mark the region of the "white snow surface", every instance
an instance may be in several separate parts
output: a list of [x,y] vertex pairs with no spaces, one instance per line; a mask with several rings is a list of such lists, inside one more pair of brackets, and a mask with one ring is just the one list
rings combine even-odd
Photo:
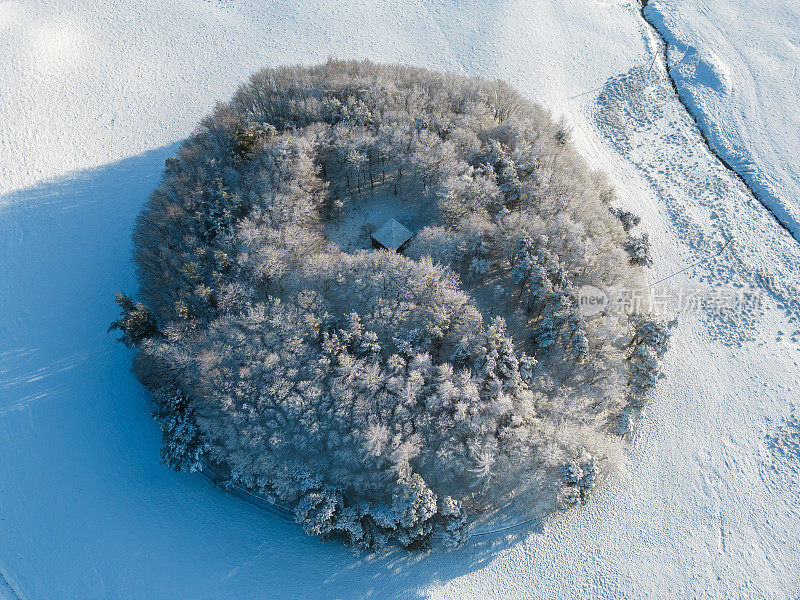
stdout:
[[800,3],[795,0],[652,0],[648,6],[649,14],[669,43],[669,63],[680,93],[691,108],[713,145],[794,233],[800,240],[800,84]]
[[[27,599],[96,598],[797,598],[800,593],[800,434],[796,415],[800,354],[796,299],[799,247],[708,151],[666,82],[653,32],[642,22],[637,3],[621,0],[527,0],[466,2],[121,0],[99,3],[42,0],[36,3],[0,1],[0,209],[0,595]],[[300,528],[212,486],[200,476],[172,472],[158,462],[159,438],[147,394],[129,373],[131,354],[104,332],[116,313],[113,292],[134,290],[129,237],[132,221],[159,177],[165,160],[217,99],[226,99],[249,73],[264,65],[323,60],[330,55],[400,62],[505,79],[574,124],[574,139],[593,164],[606,170],[619,188],[621,204],[640,213],[655,246],[654,282],[712,253],[722,239],[736,238],[729,254],[670,280],[687,286],[702,278],[718,283],[759,285],[766,289],[765,311],[754,322],[718,321],[698,312],[681,315],[662,381],[638,427],[628,472],[602,490],[590,504],[534,527],[478,538],[463,549],[418,555],[392,550],[368,556],[306,536]],[[762,52],[776,52],[771,15],[752,0],[686,0],[679,24],[701,60],[696,98],[754,88],[752,99],[786,90],[754,67],[745,76],[725,45],[702,42],[725,38],[727,20],[701,17],[704,7],[750,7],[746,25],[765,28]],[[782,112],[749,113],[744,105],[733,128],[719,126],[766,172],[799,149]],[[647,67],[654,59],[653,83],[636,96],[627,92],[637,66]],[[597,104],[598,90],[611,78],[621,86],[614,104]]]

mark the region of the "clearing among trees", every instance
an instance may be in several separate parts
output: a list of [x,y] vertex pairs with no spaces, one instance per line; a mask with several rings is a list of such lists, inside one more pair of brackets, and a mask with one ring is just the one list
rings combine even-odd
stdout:
[[[436,531],[452,544],[465,540],[470,516],[503,509],[512,500],[532,516],[585,502],[595,485],[620,466],[631,417],[655,382],[668,337],[665,326],[647,315],[606,309],[590,316],[581,313],[576,290],[585,284],[601,289],[645,289],[644,266],[650,263],[648,237],[629,234],[639,219],[611,206],[615,193],[601,174],[590,170],[570,144],[568,129],[505,84],[400,66],[333,61],[320,66],[267,69],[255,74],[227,104],[220,104],[167,164],[163,179],[138,218],[133,236],[141,302],[119,294],[121,341],[138,348],[134,371],[154,395],[163,438],[163,460],[175,469],[207,470],[219,481],[242,486],[292,509],[309,534],[340,537],[366,548],[394,539],[408,548],[426,545]],[[370,249],[375,231],[392,218],[414,234],[400,252]]]

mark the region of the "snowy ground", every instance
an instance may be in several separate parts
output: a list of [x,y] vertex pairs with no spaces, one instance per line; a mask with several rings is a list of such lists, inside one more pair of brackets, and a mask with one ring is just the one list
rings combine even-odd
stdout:
[[[31,3],[0,1],[0,293],[0,575],[0,598],[12,592],[23,598],[354,598],[368,597],[497,598],[796,598],[800,592],[800,431],[797,419],[799,247],[735,178],[714,160],[668,84],[656,37],[640,18],[638,3],[622,0],[550,0],[495,2],[249,2],[223,1],[76,3],[54,0]],[[653,282],[713,253],[732,235],[735,243],[720,257],[670,280],[674,289],[704,281],[752,286],[765,292],[764,311],[722,316],[692,310],[682,316],[666,366],[666,376],[639,427],[629,471],[586,507],[507,537],[489,536],[456,551],[419,556],[396,552],[367,557],[305,536],[300,528],[217,490],[200,477],[170,472],[158,463],[158,435],[145,394],[129,372],[130,354],[103,332],[115,313],[112,292],[133,289],[128,234],[132,220],[159,177],[164,160],[217,98],[227,97],[248,73],[264,64],[321,60],[331,54],[398,61],[467,73],[503,77],[574,124],[576,141],[594,164],[607,170],[620,188],[621,202],[641,213],[657,251]],[[652,1],[649,10],[663,11],[676,40],[720,59],[712,73],[734,96],[708,93],[707,77],[683,80],[703,123],[715,122],[729,143],[739,146],[789,212],[797,203],[797,119],[781,99],[788,96],[775,64],[783,64],[778,28],[799,25],[791,0],[764,4],[734,0]],[[751,60],[747,72],[739,68],[734,49]],[[788,27],[786,53],[800,44]],[[756,64],[756,50],[777,58]],[[721,45],[728,35],[751,41]]]
[[648,8],[649,16],[667,38],[670,47],[669,63],[681,94],[691,106],[704,130],[716,148],[800,239],[800,164],[797,151],[800,135],[800,3],[786,0],[767,2],[760,0],[652,0]]
[[371,234],[381,227],[390,219],[396,219],[413,232],[418,231],[427,224],[420,217],[421,210],[417,210],[405,200],[393,194],[391,186],[379,184],[374,194],[367,193],[364,197],[346,206],[342,214],[335,219],[326,223],[326,238],[345,252],[353,252],[371,247]]

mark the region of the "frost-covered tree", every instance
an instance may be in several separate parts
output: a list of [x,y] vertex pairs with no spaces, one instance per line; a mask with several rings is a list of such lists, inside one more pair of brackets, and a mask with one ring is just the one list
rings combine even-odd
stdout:
[[596,484],[597,466],[595,458],[583,449],[581,449],[578,457],[563,464],[560,469],[562,477],[562,484],[559,490],[559,506],[562,510],[580,504],[586,504]]
[[123,343],[128,347],[134,347],[149,338],[159,335],[155,321],[149,309],[139,302],[135,302],[132,298],[121,293],[117,293],[115,299],[121,310],[121,317],[110,324],[108,331],[119,330],[121,335],[118,341]]
[[655,318],[642,315],[634,315],[630,318],[634,333],[630,343],[632,349],[628,358],[629,364],[628,386],[629,396],[633,404],[641,404],[646,396],[656,385],[660,372],[660,361],[669,346],[669,330],[675,325],[674,321],[668,322]]
[[647,233],[643,233],[639,236],[630,236],[625,244],[624,248],[629,255],[631,264],[645,266],[651,266],[653,262],[650,252],[650,241]]
[[[416,549],[438,538],[451,545],[465,541],[472,514],[503,508],[511,497],[536,512],[586,501],[592,488],[618,466],[623,440],[613,418],[635,411],[654,384],[667,333],[644,313],[633,318],[607,311],[588,318],[579,311],[577,289],[644,286],[643,266],[650,262],[647,236],[628,237],[637,217],[608,210],[614,194],[603,176],[591,170],[570,143],[568,128],[505,84],[393,65],[333,60],[314,67],[282,67],[260,71],[204,120],[166,166],[162,180],[138,218],[133,233],[140,302],[120,295],[121,318],[111,325],[137,350],[135,373],[154,394],[166,463],[180,470],[204,469],[215,478],[291,508],[307,532],[369,548],[392,541]],[[369,233],[394,213],[414,216],[416,235],[402,254],[368,250]]]
[[195,421],[195,414],[186,397],[176,388],[165,387],[153,390],[153,397],[157,408],[153,414],[157,421],[162,433],[162,461],[168,466],[176,470],[193,472],[203,470],[204,462],[209,446],[203,441],[201,433]]
[[620,221],[625,232],[627,233],[640,223],[640,217],[634,213],[620,209],[620,208],[613,207],[609,209],[615,217],[616,216]]

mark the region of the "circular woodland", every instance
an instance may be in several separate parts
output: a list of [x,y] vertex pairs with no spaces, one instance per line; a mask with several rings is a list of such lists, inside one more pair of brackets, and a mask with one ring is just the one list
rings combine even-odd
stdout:
[[464,540],[472,517],[511,510],[531,516],[585,502],[595,485],[621,464],[629,420],[655,381],[657,360],[667,343],[664,328],[646,315],[581,309],[579,289],[638,289],[644,287],[647,239],[629,233],[638,219],[611,206],[615,194],[603,176],[589,168],[570,143],[569,129],[505,84],[400,66],[332,61],[319,66],[267,69],[255,74],[228,103],[218,105],[168,163],[162,180],[137,220],[134,237],[140,303],[120,294],[122,340],[137,347],[136,374],[153,393],[163,437],[163,460],[178,470],[207,470],[213,477],[292,508],[306,531],[368,547],[394,540],[411,548],[426,545],[435,533],[452,545]]

